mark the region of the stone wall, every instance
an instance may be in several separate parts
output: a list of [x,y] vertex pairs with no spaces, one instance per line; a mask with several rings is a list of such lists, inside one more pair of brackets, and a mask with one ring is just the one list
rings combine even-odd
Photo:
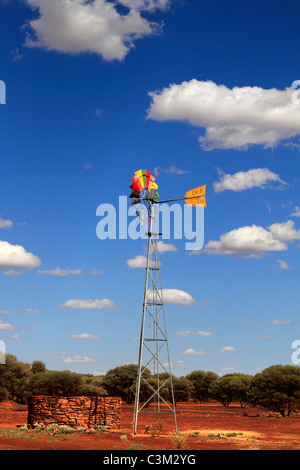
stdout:
[[27,422],[29,427],[34,427],[35,424],[42,423],[46,426],[53,423],[70,426],[76,428],[83,426],[86,428],[91,428],[95,425],[102,426],[107,426],[108,429],[120,429],[121,398],[115,397],[96,397],[76,396],[64,397],[42,396],[32,396],[28,398],[28,417]]

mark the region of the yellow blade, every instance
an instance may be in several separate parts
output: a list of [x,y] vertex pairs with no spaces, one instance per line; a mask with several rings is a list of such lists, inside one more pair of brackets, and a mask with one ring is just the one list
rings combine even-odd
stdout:
[[202,205],[206,208],[206,200],[204,196],[205,196],[206,190],[206,184],[188,191],[185,195],[185,200],[186,204],[195,206],[196,205]]
[[144,184],[144,180],[142,172],[142,170],[139,170],[135,172],[135,175],[139,177],[142,187],[143,189],[145,185]]

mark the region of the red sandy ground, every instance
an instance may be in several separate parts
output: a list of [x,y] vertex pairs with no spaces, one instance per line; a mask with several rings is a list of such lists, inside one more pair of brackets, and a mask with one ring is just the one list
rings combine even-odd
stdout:
[[[257,408],[242,408],[238,405],[231,405],[226,408],[215,402],[203,403],[205,404],[189,403],[179,403],[176,408],[177,423],[180,433],[188,433],[189,437],[180,451],[201,450],[300,450],[300,414],[295,414],[288,418],[283,418],[276,414]],[[23,432],[17,428],[27,422],[27,406],[3,401],[0,405],[0,450],[177,450],[176,445],[170,441],[170,434],[174,432],[174,414],[167,414],[139,413],[138,432],[136,436],[132,435],[133,405],[122,404],[121,429],[117,432],[106,432],[101,434],[41,435],[33,431]],[[151,424],[154,428],[160,418],[163,423],[160,435],[145,434],[145,426]],[[225,436],[229,433],[242,433],[235,436]],[[125,433],[128,441],[124,442],[121,438]],[[6,436],[9,428],[12,435]]]

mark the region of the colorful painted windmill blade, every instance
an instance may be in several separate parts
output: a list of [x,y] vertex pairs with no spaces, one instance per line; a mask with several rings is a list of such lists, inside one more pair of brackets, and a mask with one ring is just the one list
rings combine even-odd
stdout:
[[145,183],[143,173],[143,171],[145,172],[146,170],[137,170],[139,171],[135,172],[135,175],[139,178],[140,182],[140,183],[143,189],[145,187]]
[[144,187],[146,188],[146,169],[142,169],[141,172],[142,172],[143,182],[144,183],[143,186]]
[[150,191],[155,180],[155,177],[152,175],[151,174],[149,178],[148,191]]
[[137,193],[141,194],[142,190],[142,186],[138,177],[137,178],[136,176],[132,178],[133,183],[129,186],[132,190],[137,192]]
[[130,194],[129,198],[136,198],[140,199],[140,192],[139,194],[136,190],[132,190],[131,194]]
[[150,171],[146,171],[146,189],[150,190],[149,189],[149,185],[151,174],[151,172]]

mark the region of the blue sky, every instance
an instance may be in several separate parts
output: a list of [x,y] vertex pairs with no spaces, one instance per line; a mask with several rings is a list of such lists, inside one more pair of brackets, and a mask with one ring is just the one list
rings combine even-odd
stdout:
[[[207,184],[207,206],[205,210],[204,247],[199,253],[185,251],[185,240],[163,240],[174,249],[160,254],[163,287],[181,296],[181,302],[169,296],[165,305],[172,370],[176,376],[186,375],[193,370],[211,370],[221,375],[229,371],[253,374],[273,364],[291,364],[292,341],[299,338],[299,268],[300,224],[299,167],[300,105],[293,82],[299,79],[299,4],[295,1],[259,1],[125,0],[97,0],[86,2],[79,0],[1,0],[0,5],[0,79],[6,83],[6,104],[0,106],[1,140],[0,177],[0,266],[1,270],[0,337],[6,343],[6,350],[25,362],[42,359],[50,369],[102,374],[116,366],[137,361],[145,271],[138,267],[137,256],[145,255],[145,240],[98,240],[96,209],[100,204],[110,203],[118,207],[119,195],[130,195],[131,178],[137,169],[146,168],[156,175],[160,196],[181,196],[189,189]],[[62,307],[70,300],[77,300],[76,308]],[[86,300],[94,302],[94,308],[86,308]]]

